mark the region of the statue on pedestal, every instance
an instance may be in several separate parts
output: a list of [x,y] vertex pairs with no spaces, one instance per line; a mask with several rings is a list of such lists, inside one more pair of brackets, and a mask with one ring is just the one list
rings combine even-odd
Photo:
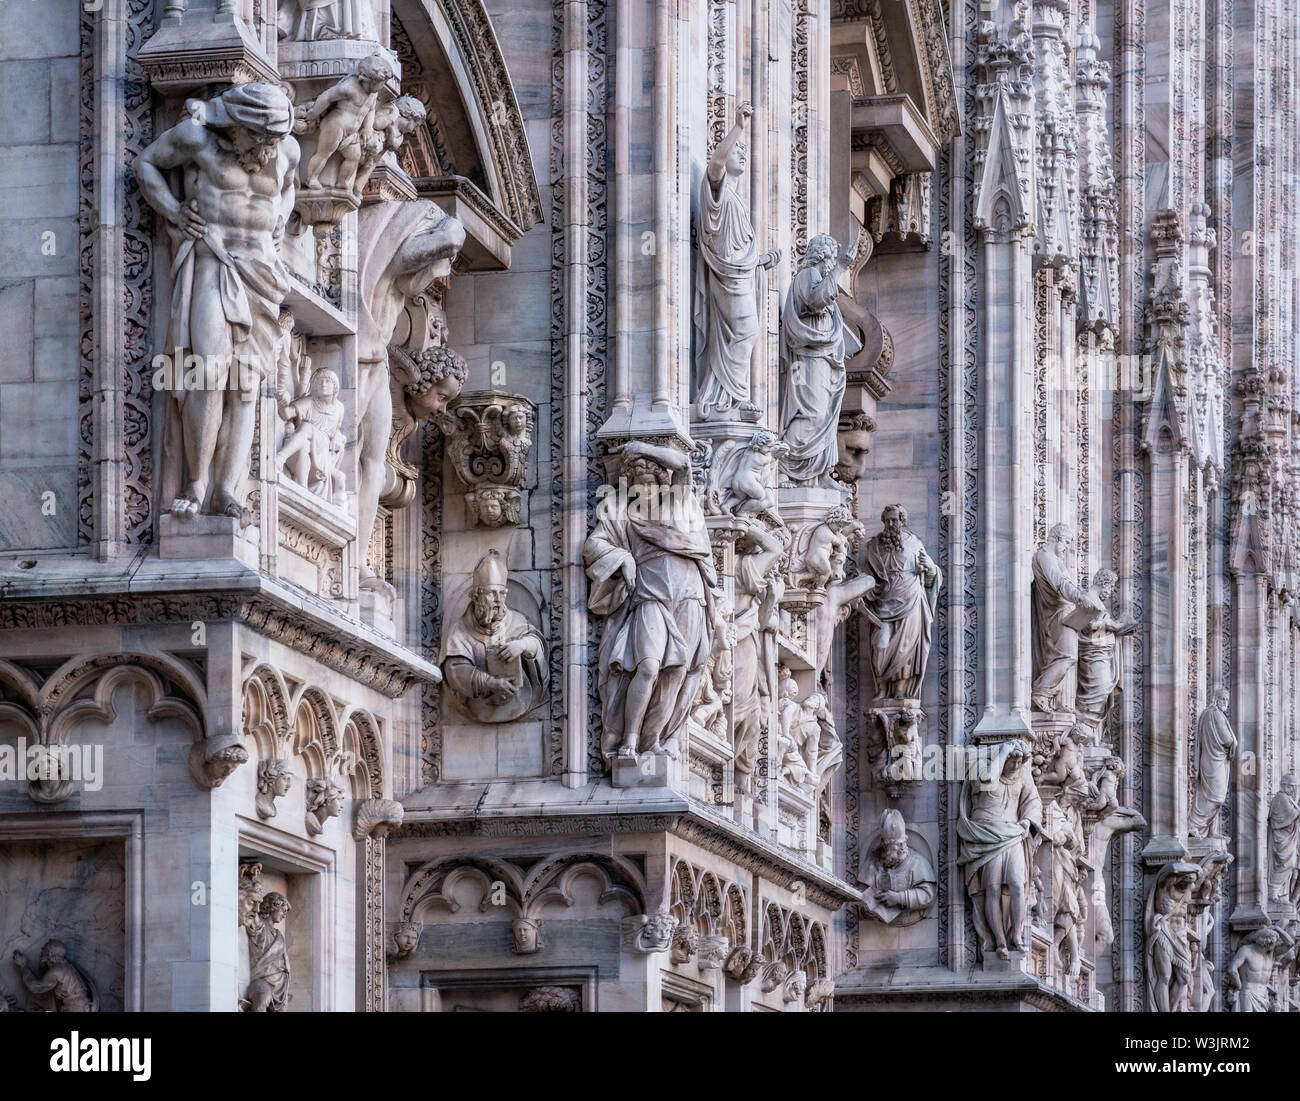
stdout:
[[1271,899],[1296,904],[1300,899],[1300,805],[1297,801],[1297,779],[1295,773],[1287,773],[1282,777],[1279,790],[1271,801],[1268,818],[1269,862],[1269,894]]
[[673,473],[687,470],[689,456],[675,448],[634,440],[623,445],[621,453],[622,487],[602,490],[594,529],[584,545],[583,558],[591,585],[588,604],[593,614],[608,617],[598,653],[598,673],[602,702],[603,746],[606,757],[634,758],[639,754],[663,751],[674,756],[676,743],[696,694],[713,642],[713,632],[728,629],[718,618],[713,552],[701,505],[689,484],[672,484]]
[[1117,637],[1133,632],[1138,622],[1130,617],[1116,619],[1111,616],[1109,608],[1118,576],[1110,569],[1100,569],[1095,576],[1091,593],[1104,609],[1101,613],[1089,614],[1087,623],[1078,629],[1078,651],[1076,705],[1079,718],[1088,723],[1099,737],[1111,707],[1122,673]]
[[214,100],[188,100],[186,118],[158,137],[139,157],[134,168],[143,198],[166,220],[172,247],[172,290],[165,353],[184,361],[196,356],[204,375],[195,386],[180,362],[171,364],[174,379],[166,448],[169,464],[167,484],[178,484],[169,511],[182,518],[203,511],[241,517],[240,483],[248,469],[256,419],[255,393],[278,356],[280,307],[291,285],[278,248],[293,205],[299,146],[291,135],[293,108],[282,88],[255,82],[232,87]]
[[1146,970],[1148,990],[1148,1012],[1180,1012],[1186,1010],[1185,999],[1192,979],[1193,967],[1189,912],[1190,898],[1202,872],[1199,865],[1183,861],[1165,864],[1160,870],[1146,907]]
[[761,272],[780,261],[780,250],[758,254],[748,201],[741,196],[736,185],[744,171],[748,154],[742,136],[753,112],[750,103],[742,103],[735,124],[713,152],[700,185],[698,223],[698,254],[694,319],[697,336],[697,415],[703,421],[731,419],[757,420],[759,411],[751,395],[751,357],[760,330],[759,311]]
[[1238,948],[1225,970],[1225,1002],[1232,1012],[1270,1012],[1275,968],[1280,964],[1287,965],[1295,952],[1295,945],[1282,930],[1274,926],[1266,926],[1252,932]]
[[290,966],[284,934],[276,927],[284,922],[292,908],[286,897],[278,892],[270,891],[261,899],[256,918],[250,921],[246,927],[249,942],[250,982],[246,997],[239,1002],[240,1009],[245,1012],[281,1012],[286,1010],[291,997],[288,991],[290,979]]
[[839,274],[853,266],[858,251],[857,241],[842,254],[836,241],[827,234],[814,235],[787,295],[782,317],[781,370],[782,374],[781,415],[782,437],[790,451],[780,459],[783,476],[793,485],[835,486],[831,476],[839,460],[838,429],[841,405],[846,386],[846,359],[862,349],[858,338],[847,328],[837,302]]
[[991,782],[969,781],[963,786],[957,832],[960,843],[959,864],[963,869],[972,903],[973,919],[984,957],[994,949],[1001,960],[1008,960],[1010,951],[1024,952],[1034,839],[1042,830],[1042,804],[1028,766],[1030,749],[1021,739],[1003,741],[992,756]]
[[870,655],[877,701],[892,699],[918,699],[932,642],[932,629],[942,576],[918,537],[906,529],[908,514],[901,504],[886,506],[881,516],[884,529],[866,543],[861,567],[876,578],[877,584],[862,600],[871,627]]
[[1188,827],[1189,837],[1204,838],[1217,828],[1221,809],[1227,797],[1237,742],[1226,714],[1229,703],[1229,692],[1221,686],[1215,690],[1212,701],[1201,713],[1197,721],[1196,748],[1196,780]]
[[1067,622],[1078,605],[1086,621],[1105,614],[1106,609],[1099,599],[1073,583],[1067,567],[1067,558],[1073,544],[1073,533],[1067,524],[1056,524],[1050,530],[1048,538],[1033,557],[1032,610],[1033,647],[1033,682],[1031,694],[1033,708],[1039,712],[1070,711],[1074,709],[1076,668],[1078,660],[1078,625]]

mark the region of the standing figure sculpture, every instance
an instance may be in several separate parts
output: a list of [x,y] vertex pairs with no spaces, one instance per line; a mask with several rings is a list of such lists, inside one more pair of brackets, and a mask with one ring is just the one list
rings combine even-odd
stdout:
[[1213,700],[1201,713],[1197,722],[1196,763],[1196,781],[1193,801],[1189,816],[1188,832],[1190,837],[1201,838],[1213,832],[1217,826],[1221,809],[1226,800],[1237,743],[1226,714],[1230,696],[1226,688],[1219,687],[1214,691]]
[[697,692],[712,645],[714,630],[726,631],[726,624],[718,622],[713,552],[702,508],[689,485],[672,485],[673,474],[688,469],[689,456],[673,448],[634,440],[623,446],[620,459],[626,494],[607,486],[597,507],[595,527],[584,546],[584,562],[591,585],[588,605],[593,614],[607,618],[598,654],[598,676],[603,712],[603,748],[606,759],[663,751],[674,757],[676,742]]
[[1133,632],[1138,622],[1130,617],[1115,620],[1110,613],[1109,607],[1118,579],[1114,571],[1102,568],[1095,574],[1091,593],[1103,607],[1103,612],[1089,615],[1087,623],[1078,629],[1078,653],[1076,701],[1078,716],[1099,736],[1111,707],[1122,674],[1118,637]]
[[339,187],[350,191],[354,189],[363,156],[376,142],[374,127],[379,93],[393,77],[392,69],[382,55],[377,54],[359,61],[356,73],[343,78],[310,103],[299,105],[296,112],[300,120],[295,129],[301,132],[318,131],[317,147],[308,164],[306,188],[312,190],[320,189],[326,167],[331,168],[327,186]]
[[1034,555],[1032,565],[1033,682],[1031,692],[1033,709],[1043,712],[1074,710],[1076,668],[1078,657],[1078,640],[1076,630],[1067,621],[1079,606],[1095,615],[1102,615],[1107,611],[1099,599],[1076,585],[1070,577],[1068,560],[1073,541],[1073,531],[1065,524],[1056,524],[1050,530],[1047,540]]
[[[1265,926],[1254,931],[1242,942],[1225,970],[1225,1002],[1233,1012],[1269,1012],[1274,973],[1279,963],[1288,964],[1296,947],[1281,929],[1273,926]],[[1285,957],[1281,961],[1277,958],[1280,953]]]
[[40,962],[43,972],[39,977],[29,969],[24,952],[16,950],[12,957],[14,965],[18,970],[24,986],[32,994],[45,999],[55,1012],[94,1012],[98,1010],[98,1002],[91,982],[81,969],[66,959],[66,946],[62,940],[52,939],[46,942],[40,951]]
[[789,290],[782,316],[781,368],[782,376],[781,415],[782,437],[790,451],[780,459],[784,478],[793,484],[833,487],[831,475],[838,462],[838,424],[846,383],[846,359],[861,350],[861,343],[847,327],[837,303],[839,274],[853,265],[857,255],[857,241],[842,256],[837,243],[829,234],[814,235]]
[[134,168],[142,196],[167,222],[172,249],[171,276],[172,292],[165,351],[169,356],[199,357],[204,376],[196,389],[176,383],[167,437],[167,484],[179,483],[169,511],[178,516],[193,516],[200,511],[242,517],[239,491],[252,448],[260,380],[275,364],[280,341],[279,312],[291,282],[278,250],[293,205],[299,148],[292,136],[293,105],[276,85],[255,82],[236,86],[210,101],[188,100],[186,118],[157,138],[139,157]]
[[880,515],[885,529],[866,543],[862,568],[877,579],[877,584],[862,600],[871,624],[870,655],[877,699],[918,699],[931,646],[934,614],[943,577],[918,538],[906,529],[908,514],[901,504],[888,505]]
[[1282,777],[1279,790],[1270,803],[1268,818],[1269,860],[1269,894],[1271,899],[1296,904],[1300,899],[1300,805],[1297,801],[1297,779],[1295,773],[1287,773]]
[[1163,866],[1158,874],[1146,908],[1148,1012],[1178,1012],[1186,1010],[1185,1000],[1192,978],[1193,967],[1190,931],[1189,901],[1202,872],[1199,865],[1177,860]]
[[991,782],[971,781],[963,786],[957,832],[960,843],[959,860],[972,902],[973,920],[985,960],[994,949],[999,959],[1008,960],[1010,951],[1024,952],[1029,889],[1032,872],[1034,840],[1042,831],[1042,805],[1029,768],[1030,750],[1023,740],[1013,739],[1000,744],[992,756]]
[[701,420],[737,419],[737,415],[750,414],[749,419],[757,419],[758,407],[752,402],[752,352],[760,330],[759,311],[761,272],[780,261],[780,250],[759,255],[747,201],[740,196],[737,184],[745,169],[748,154],[742,137],[753,112],[750,103],[742,103],[737,111],[737,121],[715,150],[707,166],[699,192],[698,253],[694,319],[697,336],[697,413]]
[[742,791],[748,791],[756,759],[761,729],[774,697],[772,690],[777,655],[776,636],[766,628],[763,614],[769,602],[774,570],[785,550],[785,529],[768,530],[761,522],[745,518],[737,518],[743,532],[736,544],[734,628],[735,637],[731,660],[735,774]]
[[249,943],[250,981],[246,998],[239,1001],[240,1009],[245,1012],[281,1012],[286,1010],[291,997],[289,993],[290,965],[285,935],[276,927],[283,923],[292,908],[286,897],[278,892],[270,891],[260,901],[257,917],[246,926]]

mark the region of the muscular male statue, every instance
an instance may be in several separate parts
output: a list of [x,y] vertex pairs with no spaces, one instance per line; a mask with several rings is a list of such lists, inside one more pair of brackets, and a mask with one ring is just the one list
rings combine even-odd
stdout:
[[299,148],[292,135],[293,111],[287,95],[275,84],[253,83],[232,87],[216,99],[187,101],[188,117],[153,141],[134,166],[143,196],[170,226],[172,295],[166,354],[197,357],[203,366],[201,380],[173,365],[174,404],[167,445],[170,453],[180,452],[181,477],[170,512],[181,517],[207,512],[237,516],[243,513],[238,490],[252,448],[259,377],[269,371],[276,358],[280,306],[289,288],[288,274],[279,256],[279,244],[292,207]]

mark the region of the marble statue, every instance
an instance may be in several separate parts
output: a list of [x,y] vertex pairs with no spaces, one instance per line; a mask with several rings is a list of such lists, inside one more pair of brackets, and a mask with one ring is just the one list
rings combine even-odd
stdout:
[[991,782],[967,782],[962,789],[960,814],[956,829],[960,844],[959,860],[971,898],[974,924],[985,960],[994,949],[999,959],[1008,960],[1010,951],[1025,952],[1028,888],[1033,865],[1033,838],[1041,832],[1042,805],[1029,768],[1030,750],[1022,740],[1012,739],[1000,743],[992,755]]
[[[1265,926],[1254,931],[1243,940],[1224,971],[1225,987],[1225,1002],[1231,1011],[1239,1013],[1257,1012],[1269,1012],[1271,1008],[1274,974],[1279,962],[1289,962],[1288,953],[1294,953],[1295,945],[1284,931],[1275,926]],[[1277,959],[1279,954],[1285,956],[1283,961]]]
[[394,75],[391,67],[382,55],[375,54],[358,62],[356,72],[341,79],[313,101],[298,105],[295,112],[298,120],[294,130],[300,133],[317,132],[317,146],[306,167],[306,187],[309,191],[331,186],[354,192],[363,155],[376,139],[374,127],[379,94]]
[[842,418],[838,431],[838,459],[834,472],[836,479],[850,486],[867,477],[872,434],[876,428],[876,421],[864,412]]
[[1146,970],[1148,994],[1147,1010],[1151,1012],[1179,1012],[1185,1009],[1184,1001],[1192,978],[1192,951],[1189,932],[1189,900],[1201,874],[1200,866],[1183,860],[1165,864],[1158,873],[1146,907]]
[[700,420],[757,419],[759,411],[751,395],[751,358],[760,330],[759,305],[762,281],[760,272],[780,262],[780,250],[759,254],[747,197],[742,197],[737,185],[746,168],[747,150],[742,137],[753,112],[750,103],[739,105],[736,122],[711,155],[700,186],[698,220],[698,252],[694,318],[696,332],[697,412]]
[[780,681],[777,714],[776,756],[778,773],[782,779],[796,787],[805,787],[811,776],[811,768],[805,748],[806,733],[802,706],[798,699],[799,687],[794,678],[786,676]]
[[862,344],[846,326],[837,303],[839,277],[857,258],[857,241],[842,254],[834,238],[821,233],[812,238],[788,293],[781,321],[781,356],[782,389],[780,407],[782,437],[789,450],[780,460],[783,476],[791,485],[833,486],[831,475],[839,460],[838,429],[841,405],[846,385],[845,360],[859,351]]
[[544,638],[521,614],[507,607],[508,572],[502,557],[493,549],[480,560],[474,571],[465,611],[445,634],[441,658],[447,691],[460,708],[476,720],[486,723],[510,722],[525,715],[544,700],[547,671]]
[[1049,806],[1045,817],[1044,834],[1052,843],[1052,897],[1055,905],[1053,940],[1058,959],[1066,974],[1074,978],[1080,976],[1083,958],[1082,935],[1088,911],[1086,848],[1081,811],[1082,802],[1088,793],[1086,787],[1070,786],[1063,789]]
[[697,929],[693,926],[680,921],[673,931],[670,954],[670,962],[675,965],[683,965],[690,962],[698,950],[700,937]]
[[427,112],[422,102],[413,96],[404,95],[386,103],[382,102],[377,106],[372,127],[372,138],[363,151],[354,186],[356,193],[362,193],[381,157],[387,152],[398,152],[410,134],[416,132],[427,120]]
[[1073,545],[1073,532],[1067,524],[1056,524],[1050,530],[1048,538],[1034,555],[1032,563],[1033,580],[1032,587],[1033,682],[1031,696],[1033,708],[1039,712],[1072,711],[1075,698],[1075,678],[1078,656],[1077,626],[1107,612],[1097,596],[1075,585],[1066,562]]
[[98,1010],[98,1000],[91,981],[80,968],[68,960],[65,942],[50,938],[42,947],[38,961],[43,973],[38,976],[28,966],[23,951],[15,950],[11,958],[26,990],[55,1012],[94,1012]]
[[367,0],[279,0],[277,19],[279,37],[302,42],[336,39],[355,39],[374,34]]
[[171,246],[171,299],[165,348],[167,356],[199,358],[205,375],[198,387],[180,386],[171,395],[166,449],[169,465],[168,483],[178,486],[169,510],[181,518],[201,511],[242,517],[240,482],[248,471],[258,404],[251,399],[276,359],[281,305],[291,285],[278,246],[293,206],[299,147],[292,135],[292,105],[282,88],[257,81],[235,86],[209,101],[189,100],[184,119],[158,137],[136,160],[134,170],[142,195],[166,223]]
[[257,784],[258,792],[255,802],[255,809],[260,818],[265,819],[274,818],[277,812],[276,800],[288,794],[292,784],[291,762],[283,758],[271,758],[259,762]]
[[323,833],[327,820],[339,816],[342,812],[345,796],[343,789],[337,784],[331,781],[322,779],[309,779],[306,785],[306,825],[308,833],[314,836]]
[[[449,260],[458,254],[465,241],[464,227],[429,200],[376,202],[362,207],[358,215],[360,305],[357,338],[358,377],[356,407],[358,463],[357,546],[369,547],[381,494],[393,474],[386,461],[394,428],[394,403],[389,374],[389,348],[398,320],[408,300],[422,293],[434,279],[449,272]],[[436,379],[419,390],[420,412],[429,417],[445,409],[465,379],[449,364],[444,364]],[[362,587],[383,587],[369,565],[361,563]]]
[[908,844],[906,823],[900,811],[890,808],[882,812],[878,838],[864,860],[860,878],[865,886],[862,896],[862,906],[872,918],[887,924],[903,927],[919,922],[934,904],[937,879],[933,868],[925,856]]
[[876,699],[918,699],[931,647],[934,614],[943,577],[920,541],[906,526],[908,517],[903,505],[888,505],[881,514],[883,530],[867,542],[862,559],[862,568],[878,582],[861,601],[870,626],[870,655]]
[[724,972],[729,979],[743,986],[753,981],[763,969],[764,963],[763,958],[744,945],[739,945],[731,949],[723,968]]
[[1281,779],[1279,789],[1270,803],[1268,817],[1269,871],[1269,898],[1293,904],[1300,902],[1300,812],[1300,805],[1297,801],[1297,778],[1295,773],[1287,773]]
[[270,891],[260,900],[257,918],[247,928],[250,964],[250,980],[246,997],[239,1002],[240,1009],[245,1012],[284,1012],[289,1004],[290,962],[284,933],[277,927],[283,924],[292,908],[287,898],[279,892]]
[[674,934],[679,924],[678,919],[666,911],[657,911],[647,914],[631,915],[623,919],[621,927],[622,945],[626,950],[644,954],[656,953],[671,949],[674,943]]
[[808,984],[805,996],[805,1008],[812,1012],[824,1012],[828,1010],[835,991],[835,981],[829,978],[822,977]]
[[309,393],[295,399],[288,391],[277,393],[277,405],[280,417],[286,422],[286,437],[276,456],[276,461],[294,481],[337,506],[344,503],[346,483],[340,464],[347,440],[342,430],[346,409],[338,398],[339,380],[335,371],[317,368],[312,374]]
[[541,920],[523,916],[513,919],[511,926],[511,949],[514,954],[523,955],[536,954],[544,945],[541,933]]
[[627,495],[612,489],[601,494],[594,529],[584,544],[583,559],[591,584],[588,605],[593,614],[607,618],[598,654],[598,672],[603,714],[603,747],[606,759],[662,751],[675,756],[675,746],[705,668],[715,632],[727,630],[717,616],[713,554],[702,508],[689,486],[672,485],[672,475],[687,468],[688,455],[673,448],[634,440],[622,446],[621,461]]
[[795,541],[793,555],[796,564],[796,578],[816,591],[826,590],[827,586],[845,581],[846,568],[850,547],[855,545],[863,532],[861,524],[855,520],[846,506],[838,505],[828,510],[822,521],[811,524],[800,532]]
[[785,1005],[803,1003],[807,994],[808,982],[807,970],[802,969],[795,969],[788,974],[782,986],[782,998]]
[[[463,357],[442,343],[436,343],[413,354],[395,346],[389,346],[389,394],[392,411],[392,429],[386,449],[387,470],[380,498],[386,504],[410,503],[420,469],[402,459],[402,449],[424,420],[436,419],[445,433],[448,426],[442,415],[448,403],[460,394],[468,375],[468,367]],[[507,519],[503,508],[500,520],[485,525],[496,526]],[[409,498],[402,491],[409,488]]]
[[780,456],[786,452],[786,446],[775,433],[759,428],[746,440],[726,440],[717,449],[710,470],[709,511],[714,514],[753,515],[770,518],[774,523],[779,523],[775,490],[776,470]]
[[735,773],[742,790],[748,790],[756,759],[760,735],[770,705],[774,699],[773,684],[777,660],[777,630],[765,615],[785,546],[785,528],[770,530],[756,520],[742,519],[741,524],[743,535],[736,541],[734,615],[731,622],[734,635],[730,661]]
[[1237,745],[1237,741],[1226,714],[1229,703],[1229,692],[1221,686],[1214,691],[1212,702],[1205,707],[1197,721],[1196,740],[1196,779],[1188,826],[1189,836],[1197,838],[1205,837],[1217,828],[1221,809],[1227,797]]
[[697,966],[701,972],[722,969],[728,957],[732,947],[727,937],[723,934],[710,933],[702,935],[699,939],[697,958]]
[[789,965],[780,960],[764,962],[761,973],[762,977],[760,984],[760,989],[763,994],[768,994],[785,984],[790,973]]
[[393,956],[398,959],[409,957],[415,950],[421,937],[423,926],[420,922],[406,921],[399,924],[393,936],[394,949]]
[[870,573],[864,572],[853,578],[830,584],[823,600],[812,612],[815,625],[815,650],[813,660],[815,683],[830,685],[828,669],[836,626],[845,621],[854,609],[865,610],[865,605],[861,598],[877,585],[877,580]]
[[802,704],[804,734],[802,743],[810,774],[805,783],[811,790],[820,791],[826,779],[843,761],[843,747],[836,731],[828,698],[822,691],[813,691]]
[[1114,619],[1108,609],[1115,590],[1117,575],[1110,569],[1100,569],[1095,576],[1091,593],[1106,610],[1090,618],[1087,624],[1078,629],[1076,706],[1078,717],[1099,734],[1104,725],[1121,678],[1121,668],[1118,637],[1132,632],[1137,627],[1137,620],[1130,617]]

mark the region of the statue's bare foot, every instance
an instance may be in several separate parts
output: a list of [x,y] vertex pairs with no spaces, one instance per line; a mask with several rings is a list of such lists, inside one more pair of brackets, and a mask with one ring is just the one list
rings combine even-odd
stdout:
[[242,519],[244,510],[241,504],[229,494],[218,489],[213,495],[212,504],[212,510],[213,514],[229,516],[238,519]]
[[172,501],[171,511],[173,515],[183,519],[191,518],[197,515],[199,507],[199,501],[189,496],[179,496]]
[[1009,960],[1009,951],[1004,947],[998,948],[996,953],[999,959],[1005,961]]
[[619,759],[626,760],[631,760],[635,761],[637,758],[637,753],[634,746],[630,745],[623,745],[618,751],[617,755]]

